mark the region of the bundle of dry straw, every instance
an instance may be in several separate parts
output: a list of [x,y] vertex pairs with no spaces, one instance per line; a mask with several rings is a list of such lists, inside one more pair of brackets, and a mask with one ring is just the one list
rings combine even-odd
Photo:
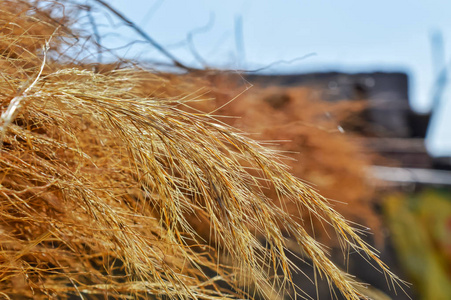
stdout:
[[[136,69],[117,69],[110,71],[94,72],[67,54],[75,48],[80,37],[69,29],[70,21],[61,13],[55,15],[54,10],[62,11],[59,3],[0,1],[0,100],[2,112],[0,128],[2,146],[0,161],[0,294],[6,298],[67,298],[74,295],[84,299],[165,296],[172,298],[201,299],[271,297],[283,292],[284,287],[291,284],[292,266],[286,255],[286,231],[312,261],[318,274],[337,286],[347,299],[359,299],[358,284],[334,265],[321,245],[307,233],[304,222],[264,196],[263,189],[272,188],[298,208],[323,220],[335,228],[345,249],[351,248],[368,256],[395,282],[399,281],[359,237],[354,229],[328,205],[326,200],[288,172],[275,153],[204,114],[189,113],[180,109],[190,101],[189,97],[167,98],[144,97],[139,85],[158,87],[172,84],[168,78]],[[211,240],[202,239],[192,227],[191,219],[200,220],[211,232]],[[281,270],[282,277],[272,275],[272,268]]]
[[[317,90],[304,87],[270,87],[260,84],[257,79],[251,88],[240,95],[237,101],[228,102],[247,88],[246,83],[241,76],[230,74],[220,74],[214,81],[216,107],[210,102],[204,102],[203,111],[211,111],[221,107],[215,114],[228,117],[222,120],[232,126],[253,134],[253,138],[262,141],[278,141],[268,146],[283,152],[288,159],[284,161],[289,167],[292,174],[309,182],[324,196],[333,200],[331,203],[335,209],[347,219],[371,228],[374,234],[374,239],[378,245],[382,244],[382,228],[380,220],[374,209],[375,199],[375,192],[366,175],[367,169],[375,158],[366,154],[365,149],[354,142],[355,134],[347,130],[355,124],[359,125],[364,122],[358,119],[365,107],[364,102],[348,101],[330,102],[322,100]],[[332,229],[313,217],[312,222],[316,239],[329,246],[335,246],[335,241],[326,229]],[[287,200],[286,204],[291,212],[297,213],[296,204]],[[274,190],[267,190],[264,194],[273,199],[279,199]],[[311,216],[305,210],[302,218],[307,221]]]

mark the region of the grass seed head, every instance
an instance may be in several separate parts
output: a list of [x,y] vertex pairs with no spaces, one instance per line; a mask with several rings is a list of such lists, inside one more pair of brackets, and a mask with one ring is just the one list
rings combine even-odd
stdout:
[[[136,86],[153,86],[154,90],[177,82],[177,78],[150,73],[139,69],[116,69],[105,65],[102,72],[95,72],[82,61],[72,60],[64,53],[80,46],[83,35],[70,30],[70,14],[78,11],[57,2],[0,1],[0,65],[3,75],[0,81],[1,129],[3,133],[0,163],[0,288],[6,297],[65,298],[75,294],[84,299],[105,296],[125,298],[131,295],[144,298],[149,296],[192,299],[253,298],[256,294],[269,299],[289,284],[293,267],[286,255],[288,241],[281,232],[286,232],[312,261],[319,274],[338,287],[347,299],[359,299],[358,284],[334,265],[321,245],[308,234],[301,222],[264,195],[261,180],[291,202],[333,226],[344,244],[369,256],[394,282],[398,280],[360,238],[346,221],[330,207],[326,200],[287,171],[274,152],[205,114],[184,111],[180,108],[189,102],[190,96],[147,97]],[[210,240],[203,239],[193,227],[193,217],[211,230]],[[270,268],[282,269],[283,276],[270,278]],[[263,245],[259,238],[266,240],[268,245]]]

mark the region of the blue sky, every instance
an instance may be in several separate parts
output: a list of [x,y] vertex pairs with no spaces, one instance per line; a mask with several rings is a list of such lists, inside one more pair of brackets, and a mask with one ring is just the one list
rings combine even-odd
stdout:
[[[404,71],[410,75],[410,98],[412,107],[418,111],[425,112],[431,108],[433,86],[437,72],[434,68],[430,41],[432,32],[442,32],[446,63],[451,61],[451,1],[439,0],[417,1],[306,0],[263,1],[251,0],[208,1],[204,0],[183,1],[179,0],[109,0],[112,5],[143,28],[146,32],[186,64],[200,66],[189,47],[194,47],[199,55],[211,66],[238,69],[254,69],[282,60],[288,61],[311,54],[316,54],[289,64],[277,64],[266,71],[284,73],[303,73],[313,71],[369,72],[374,71]],[[451,87],[445,90],[442,104],[435,114],[427,145],[430,152],[436,156],[451,155]],[[143,59],[162,59],[155,50],[151,50],[148,46],[135,46],[133,51],[127,53]],[[242,17],[243,46],[236,47],[235,24],[236,17]],[[134,40],[136,36],[122,28],[122,35]],[[192,43],[187,44],[187,38],[191,33]],[[208,30],[203,29],[209,23]]]

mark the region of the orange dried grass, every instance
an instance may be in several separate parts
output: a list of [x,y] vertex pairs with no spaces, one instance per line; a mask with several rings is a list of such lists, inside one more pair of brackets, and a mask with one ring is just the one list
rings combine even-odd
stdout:
[[[72,295],[89,298],[102,297],[126,298],[132,296],[146,298],[151,296],[196,299],[251,298],[257,295],[269,298],[291,283],[291,264],[286,255],[286,241],[281,232],[289,233],[313,262],[318,273],[337,286],[347,299],[365,297],[357,291],[359,284],[332,263],[321,245],[307,233],[302,222],[282,207],[278,207],[262,193],[265,187],[273,188],[281,197],[332,225],[345,245],[370,256],[396,283],[396,278],[360,238],[352,227],[330,207],[326,200],[289,173],[279,160],[277,153],[238,133],[207,115],[185,112],[179,107],[187,104],[189,97],[164,98],[145,97],[136,84],[158,87],[175,81],[139,70],[116,70],[94,73],[75,61],[58,62],[76,35],[68,30],[64,18],[56,19],[49,16],[58,3],[42,8],[38,3],[0,1],[0,18],[2,35],[0,65],[5,73],[0,81],[1,127],[3,134],[0,164],[0,291],[5,298],[66,298]],[[194,231],[189,220],[193,215],[203,220],[217,243],[213,248]],[[283,277],[270,278],[269,266],[282,269]],[[233,263],[221,265],[219,253],[225,253]],[[258,236],[263,236],[269,246],[259,243]]]
[[[221,120],[232,126],[253,134],[253,138],[262,141],[273,141],[271,147],[284,152],[286,158],[285,163],[290,166],[290,171],[296,176],[310,183],[325,197],[331,199],[333,208],[348,219],[371,228],[375,234],[376,241],[381,244],[381,224],[372,207],[374,194],[373,187],[367,179],[366,170],[372,159],[352,140],[353,136],[348,132],[344,133],[340,123],[345,123],[352,116],[362,112],[364,108],[363,102],[350,102],[342,101],[335,103],[326,102],[318,98],[318,91],[301,87],[263,87],[257,83],[240,96],[238,101],[233,101],[215,113],[227,117]],[[215,102],[205,103],[199,109],[210,111],[221,106],[246,89],[246,83],[240,76],[228,74],[212,81],[214,91],[217,96]],[[330,239],[331,235],[325,231],[326,227],[317,220],[311,220],[315,223],[314,230],[317,239],[324,243],[329,244],[335,240]],[[275,191],[266,191],[265,194],[278,202],[278,197]],[[295,213],[299,210],[288,200],[288,210]],[[309,214],[305,211],[302,218],[308,222]]]

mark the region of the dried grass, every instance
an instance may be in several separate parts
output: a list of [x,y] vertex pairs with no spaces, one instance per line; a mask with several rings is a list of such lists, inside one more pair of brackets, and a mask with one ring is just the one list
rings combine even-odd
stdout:
[[[385,272],[394,284],[399,281],[360,238],[354,229],[318,194],[288,172],[286,166],[280,162],[278,152],[266,148],[207,115],[187,112],[180,108],[196,98],[190,97],[144,97],[141,86],[154,86],[153,91],[177,81],[136,69],[116,69],[99,73],[64,55],[76,48],[82,37],[69,30],[70,20],[55,17],[54,9],[62,10],[60,3],[41,5],[37,2],[0,1],[0,65],[2,72],[0,83],[2,146],[0,164],[0,291],[5,298],[66,298],[73,294],[85,299],[105,298],[160,297],[196,299],[252,298],[256,296],[271,297],[290,284],[292,266],[286,255],[286,239],[281,232],[287,232],[312,261],[319,275],[336,285],[348,300],[363,297],[356,288],[359,284],[333,264],[322,246],[308,234],[301,219],[274,204],[262,191],[272,187],[283,198],[334,227],[344,246],[366,255]],[[213,243],[200,237],[190,223],[194,215],[210,229]],[[282,270],[284,276],[270,278],[270,267]],[[268,245],[261,244],[258,237],[263,237]]]
[[[362,113],[366,106],[364,102],[349,101],[327,102],[320,99],[318,91],[304,87],[268,87],[261,85],[257,81],[254,86],[241,95],[237,101],[233,101],[215,113],[221,116],[228,116],[221,120],[232,126],[252,134],[253,138],[263,142],[274,141],[266,144],[272,148],[283,152],[287,159],[283,161],[290,167],[290,173],[308,182],[325,197],[330,199],[334,209],[347,219],[370,228],[375,235],[374,238],[378,245],[382,245],[383,239],[380,219],[374,211],[374,186],[369,181],[366,175],[367,169],[374,158],[366,154],[364,149],[352,140],[355,136],[347,129],[360,120],[356,116]],[[211,111],[223,105],[246,89],[246,80],[235,74],[221,75],[214,79],[211,84],[216,101],[204,102],[197,107],[205,111]],[[336,242],[323,224],[316,219],[312,219],[314,227],[315,238],[328,245],[332,245]],[[274,190],[269,190],[264,193],[278,203],[278,197]],[[284,202],[290,212],[296,213],[297,209],[291,201]],[[305,210],[302,218],[307,224],[310,216]]]

